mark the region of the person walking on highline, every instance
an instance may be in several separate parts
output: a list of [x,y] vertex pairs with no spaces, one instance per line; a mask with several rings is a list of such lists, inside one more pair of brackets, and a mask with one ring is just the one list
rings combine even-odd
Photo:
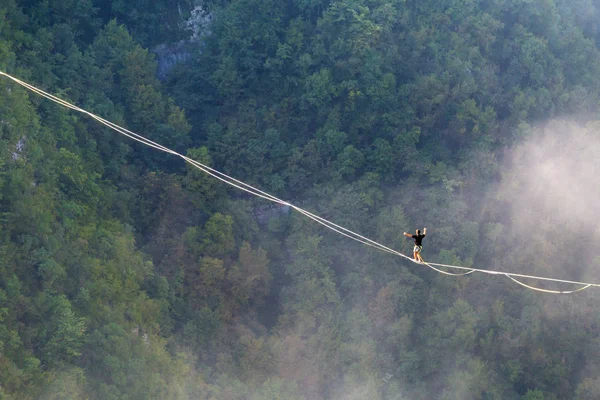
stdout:
[[412,235],[405,232],[403,234],[408,237],[412,238],[415,240],[415,244],[413,250],[414,261],[424,263],[424,261],[420,254],[422,250],[422,241],[423,239],[426,235],[426,228],[424,228],[423,233],[422,235],[421,232],[418,228],[416,231],[416,235]]

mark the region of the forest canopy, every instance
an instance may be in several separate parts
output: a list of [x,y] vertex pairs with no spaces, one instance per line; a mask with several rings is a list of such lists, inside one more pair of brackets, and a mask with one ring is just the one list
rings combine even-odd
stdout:
[[[413,243],[401,234],[428,227],[422,256],[429,261],[600,283],[599,185],[593,175],[600,170],[600,3],[589,0],[442,0],[287,0],[120,1],[104,0],[1,0],[0,5],[0,69],[164,145],[411,256]],[[491,276],[448,277],[343,238],[289,209],[236,191],[173,157],[132,142],[83,115],[71,112],[0,78],[0,399],[253,399],[506,399],[510,400],[595,399],[600,391],[600,297],[595,289],[568,296],[542,295]],[[535,282],[543,288],[569,290],[574,288]]]

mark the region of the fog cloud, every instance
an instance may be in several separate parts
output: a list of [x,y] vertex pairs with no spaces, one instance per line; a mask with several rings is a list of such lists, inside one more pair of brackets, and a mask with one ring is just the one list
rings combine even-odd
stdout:
[[585,266],[592,264],[599,253],[595,244],[600,237],[598,218],[600,214],[600,205],[598,201],[600,190],[600,124],[594,123],[583,126],[572,121],[556,120],[535,129],[522,144],[516,146],[505,159],[498,196],[507,209],[507,219],[502,222],[509,227],[508,236],[517,237],[521,245],[512,250],[522,256],[516,258],[530,263],[523,263],[523,268],[545,269],[549,273],[568,269],[570,274],[561,273],[560,276],[570,276],[572,280],[598,277],[597,273]]

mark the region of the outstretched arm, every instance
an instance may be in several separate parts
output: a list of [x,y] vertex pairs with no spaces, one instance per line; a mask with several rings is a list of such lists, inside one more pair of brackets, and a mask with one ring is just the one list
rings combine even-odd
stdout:
[[409,237],[413,238],[412,237],[412,235],[405,232],[403,232],[403,235]]
[[425,227],[423,231],[423,235],[426,235],[427,233],[427,228]]

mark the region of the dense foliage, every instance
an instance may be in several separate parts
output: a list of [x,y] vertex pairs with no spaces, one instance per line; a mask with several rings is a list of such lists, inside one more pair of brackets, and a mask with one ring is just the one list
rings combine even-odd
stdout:
[[[0,1],[0,68],[163,144],[409,254],[413,246],[401,233],[426,226],[425,260],[600,282],[596,195],[600,189],[588,180],[581,185],[578,159],[597,160],[598,124],[593,122],[600,110],[600,4],[590,0],[339,0],[214,0],[208,1],[6,0]],[[546,296],[486,275],[450,278],[343,238],[288,210],[230,189],[172,157],[132,143],[83,116],[66,111],[3,79],[0,87],[0,399],[515,399],[594,399],[600,392],[600,295],[592,290],[571,296]],[[553,187],[537,182],[549,155],[566,154],[564,177]],[[160,54],[182,52],[181,61],[159,81],[154,53],[159,46]],[[578,119],[579,126],[546,122],[564,116]],[[590,161],[590,173],[600,170],[599,161]]]

